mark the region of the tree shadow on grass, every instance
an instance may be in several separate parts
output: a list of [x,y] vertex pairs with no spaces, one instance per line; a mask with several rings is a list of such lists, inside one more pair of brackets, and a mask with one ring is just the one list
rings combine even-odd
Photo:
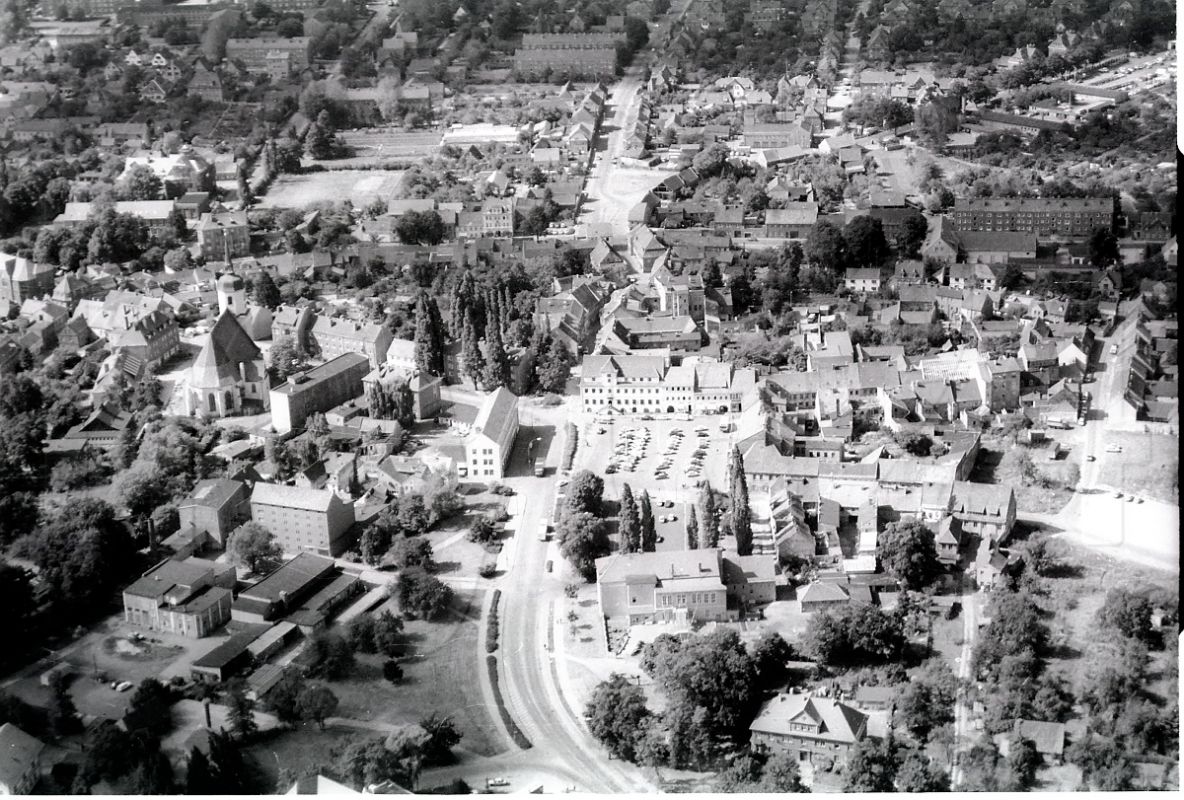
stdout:
[[1058,644],[1049,646],[1046,653],[1047,657],[1062,660],[1074,660],[1082,657],[1084,652],[1066,643],[1060,643]]

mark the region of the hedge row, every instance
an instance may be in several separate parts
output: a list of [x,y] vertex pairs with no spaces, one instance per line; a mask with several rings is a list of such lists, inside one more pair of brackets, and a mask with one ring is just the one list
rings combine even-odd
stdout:
[[487,624],[487,635],[486,648],[488,653],[493,653],[498,649],[499,629],[498,604],[500,599],[500,589],[494,589],[492,604]]
[[493,691],[500,716],[515,743],[522,749],[530,749],[533,745],[513,720],[505,704],[498,680],[496,655],[487,655],[486,662]]
[[573,423],[569,422],[566,425],[567,438],[563,455],[563,469],[567,471],[571,470],[575,455],[578,443],[578,429]]

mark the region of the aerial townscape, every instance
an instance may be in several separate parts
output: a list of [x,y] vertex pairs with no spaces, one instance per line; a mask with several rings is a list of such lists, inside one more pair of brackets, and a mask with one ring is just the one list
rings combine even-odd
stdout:
[[1179,791],[1179,466],[1175,4],[1161,0],[0,0],[0,598],[0,794],[494,794],[498,793]]

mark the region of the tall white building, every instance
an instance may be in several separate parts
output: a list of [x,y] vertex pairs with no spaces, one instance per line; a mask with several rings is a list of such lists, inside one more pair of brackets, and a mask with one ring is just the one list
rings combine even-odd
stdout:
[[509,460],[519,427],[518,408],[518,397],[503,387],[487,396],[480,408],[471,430],[464,443],[469,476],[476,479],[489,480],[501,479],[505,474],[505,468]]

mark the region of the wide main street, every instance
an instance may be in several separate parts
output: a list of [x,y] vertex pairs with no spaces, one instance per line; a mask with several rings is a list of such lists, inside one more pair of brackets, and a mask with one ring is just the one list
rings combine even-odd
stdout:
[[[532,782],[527,791],[541,784],[545,791],[569,790],[600,793],[649,792],[654,790],[637,767],[612,759],[585,729],[575,699],[566,694],[555,657],[555,641],[552,635],[557,607],[564,602],[564,582],[574,580],[554,541],[541,542],[539,532],[544,521],[552,522],[559,473],[565,441],[566,404],[554,407],[526,403],[520,407],[521,431],[503,483],[515,491],[513,535],[506,543],[499,565],[505,572],[500,582],[498,668],[499,681],[510,716],[533,745],[525,752],[519,750],[438,772],[436,780],[462,776],[473,785],[490,776],[507,775],[513,790],[523,790],[522,777]],[[534,477],[525,446],[535,435],[551,441],[545,454],[546,476]],[[446,393],[454,400],[470,401],[465,390],[450,386]]]

